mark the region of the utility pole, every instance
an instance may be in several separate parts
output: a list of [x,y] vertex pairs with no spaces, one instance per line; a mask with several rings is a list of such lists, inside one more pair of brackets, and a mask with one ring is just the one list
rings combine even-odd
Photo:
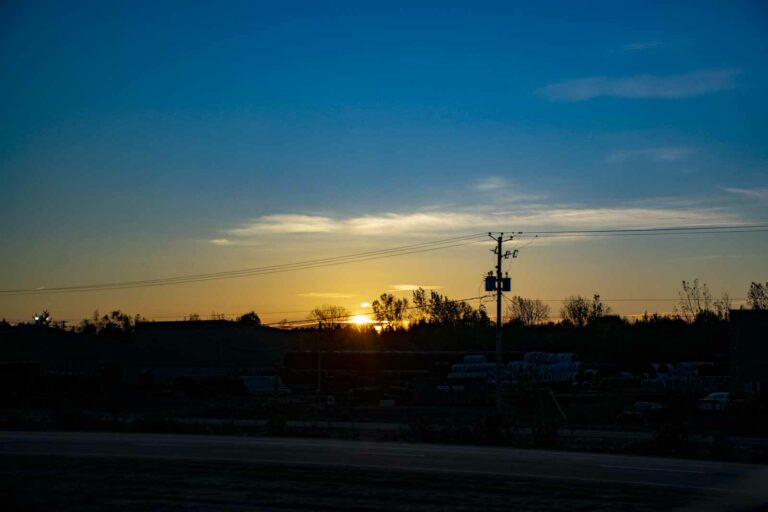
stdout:
[[488,233],[490,237],[496,241],[497,245],[493,251],[497,257],[496,266],[496,275],[494,279],[491,271],[486,279],[486,291],[496,291],[497,312],[496,319],[496,411],[499,416],[502,412],[502,387],[503,365],[502,328],[502,291],[511,291],[511,283],[510,278],[503,278],[502,273],[502,260],[510,257],[515,258],[518,250],[503,252],[503,242],[512,240],[514,236],[508,236],[505,240],[503,231],[496,236],[492,233]]
[[496,410],[497,414],[501,415],[502,407],[502,387],[503,365],[502,328],[502,260],[503,232],[497,237],[496,257],[497,255],[496,274],[497,307],[496,334],[496,367],[497,371],[496,380]]

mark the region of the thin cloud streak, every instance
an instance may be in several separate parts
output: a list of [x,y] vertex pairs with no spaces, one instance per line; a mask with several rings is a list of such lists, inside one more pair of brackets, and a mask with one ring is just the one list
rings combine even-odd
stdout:
[[444,234],[458,231],[496,229],[510,229],[517,230],[550,227],[578,228],[670,226],[684,224],[713,225],[743,222],[739,216],[722,208],[689,206],[679,207],[649,207],[637,206],[596,208],[560,207],[553,205],[532,205],[521,209],[500,211],[487,211],[484,206],[453,211],[371,214],[348,218],[304,215],[270,215],[258,218],[252,222],[226,232],[231,235],[244,238],[271,235],[327,235],[336,234],[370,236],[412,235],[421,234]]
[[427,290],[434,290],[443,288],[439,285],[430,285],[408,284],[395,284],[390,286],[390,290],[397,291],[414,291],[420,288]]
[[567,101],[571,102],[584,101],[600,97],[613,97],[633,99],[677,99],[698,96],[734,88],[739,71],[734,69],[714,69],[674,75],[638,75],[626,77],[607,77],[603,76],[589,77],[563,81],[545,86],[538,90],[539,95],[554,101]]
[[683,147],[660,147],[658,148],[652,148],[633,150],[616,151],[606,156],[605,161],[608,163],[621,163],[632,160],[640,159],[644,159],[661,162],[673,162],[683,160],[694,153],[693,148]]
[[506,187],[508,183],[504,178],[497,176],[491,176],[481,180],[475,184],[474,189],[480,191],[491,191]]
[[630,43],[623,46],[613,53],[634,53],[651,49],[659,48],[665,46],[664,42],[658,41],[640,41],[636,42]]
[[228,239],[210,239],[212,240],[208,240],[208,242],[214,245],[223,246],[225,246],[234,245],[235,243]]
[[406,232],[414,233],[418,232],[443,231],[452,227],[462,227],[482,222],[482,216],[468,213],[442,211],[438,212],[400,214],[396,213],[385,213],[377,215],[366,215],[344,219],[321,216],[299,215],[270,215],[261,217],[250,223],[238,228],[228,230],[227,233],[234,236],[250,236],[270,234],[312,234],[345,233],[365,235],[388,235]]
[[334,219],[328,217],[293,214],[274,214],[260,217],[257,221],[249,225],[239,228],[228,230],[227,234],[234,236],[246,236],[255,234],[272,233],[327,233],[335,231],[338,227]]
[[738,188],[723,188],[724,191],[734,194],[741,195],[741,196],[760,201],[768,201],[768,188],[754,188],[750,189]]

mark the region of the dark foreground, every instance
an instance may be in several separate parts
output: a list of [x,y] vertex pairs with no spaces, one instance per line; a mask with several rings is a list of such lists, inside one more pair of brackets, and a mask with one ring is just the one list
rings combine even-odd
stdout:
[[768,468],[751,465],[683,460],[479,447],[278,438],[91,433],[0,432],[0,507],[4,510],[329,510],[511,510],[763,510],[768,508]]

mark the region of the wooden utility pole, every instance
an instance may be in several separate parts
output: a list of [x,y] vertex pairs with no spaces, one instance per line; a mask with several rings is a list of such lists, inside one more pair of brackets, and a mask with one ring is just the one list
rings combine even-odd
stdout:
[[488,235],[497,242],[497,246],[493,249],[496,256],[496,272],[495,281],[496,301],[496,411],[500,416],[502,412],[502,380],[504,367],[503,362],[502,329],[502,291],[510,291],[510,282],[509,278],[503,278],[502,273],[502,260],[511,257],[516,257],[518,250],[503,252],[503,242],[512,240],[514,236],[508,236],[505,240],[503,231],[496,236],[492,232]]
[[502,409],[502,384],[501,380],[503,375],[502,318],[502,255],[503,233],[500,233],[497,239],[496,256],[497,256],[496,273],[496,290],[497,294],[496,301],[496,310],[497,315],[496,324],[496,411],[500,416]]

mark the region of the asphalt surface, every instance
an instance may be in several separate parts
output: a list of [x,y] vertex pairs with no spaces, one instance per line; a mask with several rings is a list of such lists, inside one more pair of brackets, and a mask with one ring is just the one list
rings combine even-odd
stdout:
[[[536,494],[536,488],[581,489],[580,502],[584,510],[604,508],[604,490],[623,490],[632,496],[654,493],[671,498],[667,501],[649,502],[623,509],[760,510],[768,507],[768,469],[764,466],[692,460],[469,446],[349,441],[314,439],[151,434],[52,432],[0,432],[0,473],[9,481],[28,479],[42,469],[20,463],[17,471],[14,465],[23,460],[44,461],[52,456],[61,469],[66,471],[66,461],[79,461],[81,471],[83,460],[92,465],[99,461],[149,461],[183,467],[214,468],[233,467],[279,469],[294,487],[313,474],[335,475],[335,480],[350,475],[382,475],[389,482],[396,477],[422,479],[451,479],[451,492],[461,492],[460,486],[483,481],[518,484]],[[11,484],[5,491],[7,500],[17,493],[23,498],[24,490]],[[568,505],[568,492],[557,494],[558,503]],[[329,484],[341,488],[345,483],[331,480]],[[88,466],[87,472],[100,472],[97,466]],[[414,504],[423,497],[412,493]],[[267,510],[281,508],[272,505],[259,508]],[[446,510],[454,507],[439,505],[435,509]],[[46,487],[38,487],[35,493],[46,492]],[[591,494],[594,507],[589,508]],[[151,466],[157,472],[161,466]],[[22,499],[18,503],[31,503]]]

